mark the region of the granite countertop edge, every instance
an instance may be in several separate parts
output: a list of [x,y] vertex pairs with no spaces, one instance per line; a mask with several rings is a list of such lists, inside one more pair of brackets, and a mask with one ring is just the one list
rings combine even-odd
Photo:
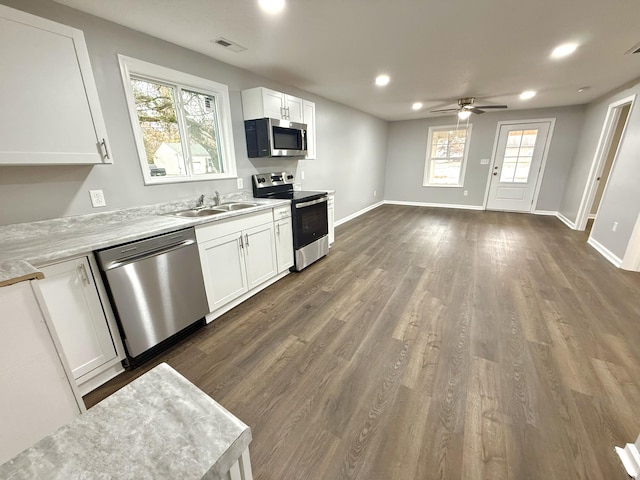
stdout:
[[277,206],[290,204],[290,200],[244,199],[259,204],[254,207],[219,214],[206,217],[181,217],[168,215],[169,212],[189,209],[194,207],[186,202],[174,202],[146,207],[138,207],[102,213],[60,218],[46,221],[0,226],[0,287],[33,279],[44,278],[43,274],[37,267],[64,259],[87,254],[93,251],[195,226],[223,221],[273,208]]

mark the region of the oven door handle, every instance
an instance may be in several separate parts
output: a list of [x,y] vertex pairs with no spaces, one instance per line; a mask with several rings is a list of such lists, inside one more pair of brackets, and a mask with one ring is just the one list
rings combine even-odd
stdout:
[[306,202],[298,203],[295,204],[295,208],[298,209],[317,204],[325,202],[327,202],[328,198],[324,197],[322,198]]

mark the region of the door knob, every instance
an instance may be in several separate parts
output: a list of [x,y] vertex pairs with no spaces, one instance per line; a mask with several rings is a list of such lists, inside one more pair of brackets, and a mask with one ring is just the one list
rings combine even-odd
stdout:
[[494,172],[493,175],[496,176],[497,176],[497,172]]

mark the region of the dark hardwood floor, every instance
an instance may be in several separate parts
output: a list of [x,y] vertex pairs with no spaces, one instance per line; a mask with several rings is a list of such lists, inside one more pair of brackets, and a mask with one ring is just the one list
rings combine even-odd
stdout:
[[250,447],[255,480],[278,479],[492,479],[627,479],[613,448],[636,440],[640,427],[640,275],[616,269],[587,244],[584,232],[571,231],[554,217],[384,205],[338,228],[336,242],[328,257],[299,274],[291,274],[136,371],[123,374],[85,398],[90,406],[164,360],[250,426],[255,437]]

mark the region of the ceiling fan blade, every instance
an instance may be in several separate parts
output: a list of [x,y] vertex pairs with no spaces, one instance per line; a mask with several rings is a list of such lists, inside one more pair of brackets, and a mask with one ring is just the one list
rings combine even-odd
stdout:
[[469,107],[468,110],[473,113],[476,114],[481,114],[485,113],[484,111],[476,107]]
[[428,112],[430,113],[439,113],[452,112],[456,112],[460,109],[456,108],[451,108],[449,109],[434,110]]
[[480,106],[474,106],[474,108],[485,109],[501,109],[508,108],[508,106],[506,105],[484,105]]

